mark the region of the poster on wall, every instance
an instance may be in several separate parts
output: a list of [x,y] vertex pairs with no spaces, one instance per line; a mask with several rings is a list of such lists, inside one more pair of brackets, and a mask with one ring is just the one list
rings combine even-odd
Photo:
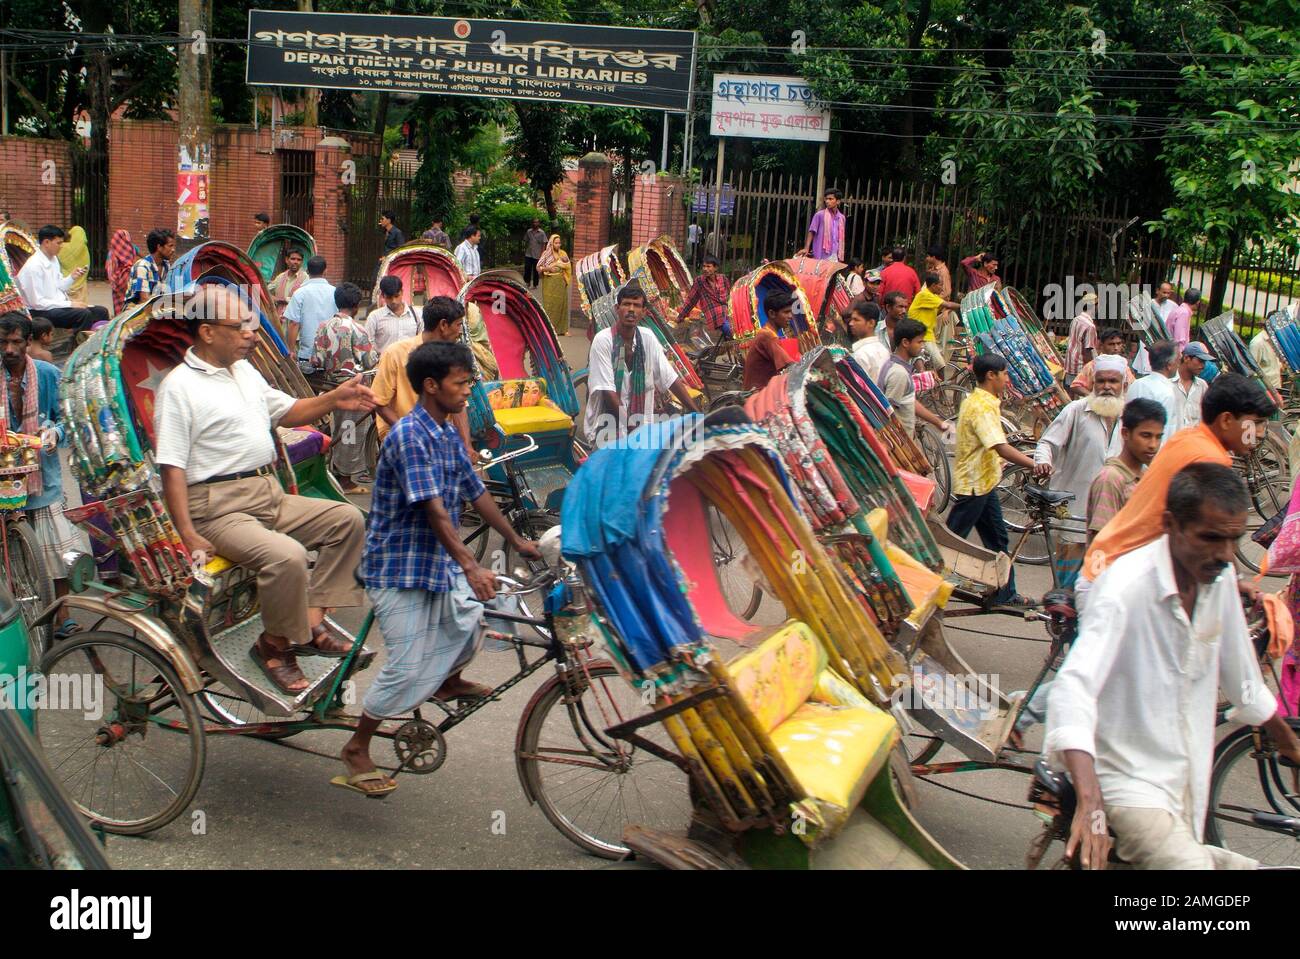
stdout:
[[396,15],[251,10],[249,16],[246,82],[254,86],[282,86],[421,93],[593,104],[684,112],[691,106],[695,58],[695,31],[578,24]]
[[209,234],[208,185],[209,165],[183,161],[178,165],[177,182],[178,223],[177,228],[178,238],[187,240],[207,239]]

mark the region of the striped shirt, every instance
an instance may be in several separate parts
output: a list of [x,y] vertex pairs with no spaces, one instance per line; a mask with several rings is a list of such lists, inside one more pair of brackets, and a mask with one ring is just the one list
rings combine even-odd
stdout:
[[1106,461],[1101,471],[1093,481],[1089,489],[1086,512],[1088,532],[1100,531],[1120,510],[1128,500],[1140,477],[1128,468],[1119,457],[1112,457]]
[[1099,346],[1095,322],[1085,313],[1081,313],[1072,320],[1069,330],[1069,338],[1065,362],[1065,373],[1070,377],[1078,376],[1084,364],[1084,350],[1092,350],[1095,356]]

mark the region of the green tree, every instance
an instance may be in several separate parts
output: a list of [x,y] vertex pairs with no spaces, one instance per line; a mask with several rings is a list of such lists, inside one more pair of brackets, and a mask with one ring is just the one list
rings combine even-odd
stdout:
[[539,105],[516,99],[513,103],[516,127],[511,146],[511,157],[515,167],[527,176],[532,187],[544,196],[548,219],[553,220],[557,217],[553,189],[564,177],[564,168],[566,117],[565,108],[547,104]]
[[1202,239],[1219,252],[1208,304],[1211,317],[1220,311],[1234,262],[1246,240],[1284,245],[1300,244],[1300,194],[1296,186],[1300,171],[1300,32],[1296,31],[1295,5],[1284,0],[1257,0],[1239,5],[1235,16],[1199,37],[1194,60],[1182,69],[1182,119],[1166,139],[1163,153],[1175,199],[1152,227],[1184,243]]

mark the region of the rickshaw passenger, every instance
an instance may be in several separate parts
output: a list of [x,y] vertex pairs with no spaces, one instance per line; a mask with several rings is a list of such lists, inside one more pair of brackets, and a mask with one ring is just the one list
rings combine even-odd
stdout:
[[520,537],[501,513],[476,473],[452,422],[453,415],[465,409],[474,383],[473,360],[469,349],[461,343],[433,342],[418,346],[407,363],[407,379],[420,398],[412,411],[396,423],[380,453],[361,571],[386,646],[386,661],[364,699],[362,719],[341,753],[348,775],[334,778],[333,784],[372,796],[390,793],[397,785],[377,770],[369,755],[369,742],[383,720],[406,715],[434,696],[445,699],[489,694],[492,690],[459,678],[459,672],[474,657],[484,605],[495,597],[496,577],[492,570],[479,565],[460,538],[458,526],[462,502],[467,501],[522,556],[538,558],[537,545]]
[[[309,685],[297,663],[296,654],[345,656],[351,644],[329,633],[322,622],[327,607],[360,605],[363,596],[354,576],[363,549],[364,523],[360,511],[350,504],[285,494],[271,466],[275,455],[272,427],[305,425],[339,410],[371,411],[374,397],[358,378],[313,398],[297,399],[270,386],[246,359],[255,346],[258,318],[230,287],[204,286],[186,306],[185,316],[194,344],[158,387],[155,406],[156,460],[161,467],[164,498],[179,533],[190,553],[216,554],[257,571],[264,630],[250,653],[269,679],[284,692],[297,693]],[[319,551],[314,569],[308,575],[307,550]]]

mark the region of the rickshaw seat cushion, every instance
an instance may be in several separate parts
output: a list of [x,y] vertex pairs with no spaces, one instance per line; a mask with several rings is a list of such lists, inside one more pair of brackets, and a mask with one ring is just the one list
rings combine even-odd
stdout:
[[328,449],[330,444],[329,438],[319,431],[310,427],[299,427],[295,428],[278,428],[279,435],[284,445],[291,465],[295,465],[320,455]]
[[729,663],[727,667],[733,690],[746,704],[764,729],[771,732],[792,715],[811,697],[817,685],[818,676],[826,668],[826,655],[815,635],[804,623],[792,620],[780,627],[753,649]]
[[508,435],[544,433],[555,431],[570,431],[574,425],[572,419],[561,410],[548,405],[540,405],[525,407],[515,407],[493,410],[497,424]]
[[783,758],[806,795],[843,810],[849,810],[859,802],[867,787],[883,767],[898,737],[898,727],[891,715],[868,703],[861,706],[843,706],[811,701],[804,704],[791,716],[770,733],[773,745]]

